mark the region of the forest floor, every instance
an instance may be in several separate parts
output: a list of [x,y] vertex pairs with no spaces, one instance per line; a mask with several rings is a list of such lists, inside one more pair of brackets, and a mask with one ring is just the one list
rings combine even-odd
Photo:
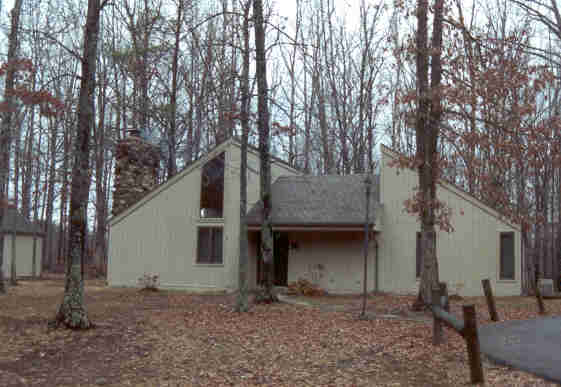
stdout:
[[[63,280],[21,280],[19,286],[9,287],[7,295],[0,295],[0,386],[231,386],[281,385],[286,386],[350,385],[357,386],[456,386],[470,383],[465,345],[459,335],[445,328],[445,344],[432,347],[430,316],[408,312],[412,297],[389,295],[371,295],[367,302],[368,320],[359,320],[361,297],[299,297],[311,307],[284,303],[253,306],[249,313],[241,314],[233,312],[234,295],[199,295],[176,291],[147,292],[136,289],[107,288],[102,281],[86,281],[86,309],[97,328],[82,332],[48,328],[47,321],[54,316],[63,294]],[[484,362],[484,370],[488,385],[506,385],[519,386],[552,385],[534,375]],[[537,317],[535,299],[522,297],[497,298],[498,309],[501,319],[524,319]],[[463,303],[475,303],[480,324],[490,323],[484,298],[453,300],[451,311],[459,315]],[[561,315],[561,300],[546,300],[546,307],[551,315]],[[390,314],[393,318],[381,317]]]

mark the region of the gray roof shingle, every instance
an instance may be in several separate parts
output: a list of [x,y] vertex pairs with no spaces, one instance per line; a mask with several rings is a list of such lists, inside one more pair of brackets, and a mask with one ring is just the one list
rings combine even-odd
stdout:
[[[366,174],[349,175],[299,176],[280,176],[272,185],[272,225],[315,226],[350,226],[363,225],[365,218],[365,186],[364,182]],[[371,220],[380,205],[379,175],[374,175],[373,180],[371,202]],[[248,213],[246,218],[248,225],[261,225],[262,204],[260,200]]]
[[39,226],[34,224],[23,217],[16,209],[12,208],[5,208],[4,211],[4,215],[2,221],[2,225],[1,229],[4,233],[8,233],[13,232],[14,222],[15,219],[16,232],[20,234],[31,234],[36,233],[42,235],[43,233]]

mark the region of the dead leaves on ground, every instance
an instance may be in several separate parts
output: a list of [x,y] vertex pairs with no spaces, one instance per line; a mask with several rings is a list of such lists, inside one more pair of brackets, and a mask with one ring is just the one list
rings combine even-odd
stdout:
[[[436,348],[431,345],[431,325],[423,321],[375,318],[382,314],[407,315],[412,298],[407,296],[381,295],[370,297],[367,305],[372,317],[368,322],[356,319],[360,299],[351,297],[321,297],[313,300],[318,307],[307,307],[282,304],[254,306],[248,314],[233,313],[233,296],[219,295],[210,296],[171,292],[146,293],[130,289],[86,289],[88,311],[99,327],[88,332],[48,331],[45,322],[56,309],[63,284],[55,292],[51,283],[43,295],[38,287],[24,282],[21,286],[0,298],[0,341],[8,345],[0,347],[0,385],[7,379],[13,385],[174,385],[303,385],[455,386],[469,382],[465,345],[459,336],[449,330],[445,331],[445,344]],[[543,380],[526,373],[486,364],[485,373],[489,385],[548,385]],[[536,305],[528,297],[498,300],[500,319],[536,317]],[[461,302],[475,302],[480,320],[485,324],[489,320],[483,299],[469,299]],[[551,314],[561,314],[561,301],[545,301]],[[460,313],[461,303],[452,303],[452,312]]]

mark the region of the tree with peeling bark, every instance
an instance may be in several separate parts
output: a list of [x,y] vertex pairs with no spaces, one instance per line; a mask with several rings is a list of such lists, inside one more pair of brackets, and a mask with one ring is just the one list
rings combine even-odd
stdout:
[[[421,225],[421,258],[422,266],[418,301],[416,306],[431,304],[431,296],[432,288],[438,286],[438,264],[436,252],[435,222],[436,218],[435,211],[438,205],[436,194],[436,183],[438,176],[438,152],[437,148],[442,111],[440,99],[440,90],[442,73],[441,60],[442,35],[443,31],[443,0],[435,0],[431,48],[428,44],[428,13],[429,7],[428,0],[417,0],[416,63],[417,81],[416,85],[417,105],[415,128],[417,149],[416,158],[419,180],[419,190],[416,197],[419,210],[419,217]],[[429,84],[429,62],[430,64],[430,87]]]
[[262,0],[254,0],[253,6],[254,18],[254,25],[256,57],[256,73],[258,92],[258,122],[259,144],[260,166],[260,196],[263,206],[261,232],[261,254],[264,266],[265,282],[264,291],[259,300],[266,303],[276,302],[277,298],[273,291],[274,260],[273,247],[273,239],[271,219],[272,200],[271,199],[271,175],[270,152],[270,133],[269,120],[267,75],[265,49],[265,33]]
[[94,120],[93,100],[94,96],[97,46],[98,41],[100,12],[107,0],[102,3],[98,0],[88,0],[88,6],[84,36],[83,55],[81,59],[81,71],[80,90],[78,110],[78,122],[74,153],[74,161],[72,173],[70,210],[70,229],[68,245],[68,251],[71,268],[67,275],[63,299],[53,322],[54,326],[63,325],[68,328],[75,329],[87,329],[93,326],[88,317],[84,303],[84,290],[83,263],[86,250],[86,236],[87,228],[86,209],[90,187],[89,166],[91,131]]

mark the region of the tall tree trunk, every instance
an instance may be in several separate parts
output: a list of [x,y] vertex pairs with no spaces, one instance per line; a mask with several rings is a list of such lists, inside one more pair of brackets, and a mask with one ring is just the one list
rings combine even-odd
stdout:
[[432,34],[431,81],[429,90],[429,76],[428,17],[428,0],[417,0],[417,14],[418,22],[416,36],[417,94],[417,111],[416,124],[417,156],[419,180],[419,190],[421,231],[422,261],[421,280],[419,292],[419,300],[430,306],[432,289],[437,286],[439,281],[436,251],[436,238],[434,205],[436,201],[436,185],[438,162],[437,148],[439,128],[441,116],[440,96],[441,66],[440,51],[442,42],[443,0],[436,0],[434,7],[434,17]]
[[[38,159],[36,165],[35,183],[33,199],[33,225],[32,248],[32,272],[31,274],[34,279],[37,275],[37,271],[38,267],[37,262],[38,255],[37,248],[37,235],[39,216],[40,185],[41,181],[41,169],[40,164]],[[39,132],[39,136],[38,143],[42,143],[42,134],[43,133]],[[42,247],[44,250],[44,242]],[[31,172],[30,175],[34,175]],[[30,165],[33,167],[33,164]]]
[[371,227],[370,216],[370,202],[372,183],[372,178],[371,173],[373,172],[369,170],[367,176],[364,181],[365,187],[365,201],[366,207],[365,216],[363,250],[364,257],[363,266],[363,300],[362,305],[361,318],[366,318],[366,309],[368,286],[367,288],[368,270],[368,265],[369,239]]
[[247,0],[244,6],[244,16],[242,29],[243,37],[243,66],[241,80],[241,124],[242,128],[241,145],[240,189],[240,224],[239,247],[239,294],[236,306],[237,312],[244,312],[249,310],[248,289],[249,259],[248,246],[248,232],[246,219],[247,205],[247,154],[249,130],[249,110],[250,106],[249,83],[250,56],[249,33],[249,22],[250,0]]
[[52,120],[55,125],[50,125],[49,136],[49,143],[48,147],[49,161],[47,182],[46,205],[46,210],[44,222],[45,242],[42,248],[42,262],[47,268],[52,269],[53,263],[53,254],[52,254],[54,234],[52,225],[54,208],[53,204],[54,198],[54,193],[56,178],[56,172],[55,168],[56,160],[56,150],[57,128],[60,120]]
[[[64,134],[64,152],[61,175],[62,173],[61,198],[59,220],[58,245],[57,263],[65,263],[66,268],[70,267],[66,254],[67,226],[68,188],[69,184],[68,179],[68,173],[70,161],[72,138],[70,131],[70,125],[66,123]],[[64,271],[69,274],[69,269]]]
[[256,74],[258,89],[258,123],[259,143],[260,165],[260,195],[263,206],[263,214],[261,230],[261,250],[265,275],[265,287],[264,302],[270,302],[276,301],[276,297],[273,292],[274,268],[273,240],[271,218],[272,201],[271,192],[270,136],[268,102],[268,92],[265,47],[265,35],[262,0],[254,0],[253,4],[256,54]]
[[105,78],[100,86],[99,95],[99,121],[94,130],[96,137],[95,162],[96,180],[95,178],[96,194],[96,222],[94,263],[97,269],[103,270],[102,264],[105,260],[106,248],[105,238],[106,230],[107,208],[105,189],[105,150],[106,146],[105,141],[105,125],[106,87],[107,83]]
[[82,74],[81,74],[78,116],[77,138],[75,143],[74,162],[72,174],[70,213],[69,258],[71,262],[71,270],[66,279],[66,287],[63,300],[55,318],[55,325],[63,324],[67,327],[73,329],[87,329],[92,325],[87,315],[84,303],[84,280],[82,274],[82,264],[85,253],[85,246],[87,227],[86,212],[90,182],[89,175],[89,163],[91,130],[94,119],[93,102],[95,86],[96,59],[101,5],[99,0],[88,0],[88,8],[84,33],[84,40],[83,55],[81,59]]
[[21,160],[21,126],[18,125],[13,128],[13,135],[15,140],[14,149],[13,182],[13,206],[15,214],[12,220],[11,231],[11,248],[10,285],[15,286],[17,285],[17,224],[19,197],[19,193],[18,189],[19,185],[19,175]]
[[13,218],[12,228],[11,243],[11,255],[10,276],[10,285],[15,286],[18,284],[17,279],[17,230],[17,205],[14,205],[14,210],[16,213]]
[[181,25],[183,18],[183,1],[179,1],[177,11],[177,19],[174,32],[174,43],[172,63],[172,80],[170,101],[169,124],[167,139],[168,153],[167,171],[168,179],[174,176],[177,172],[176,141],[177,143],[177,103],[178,81],[178,73],[181,32]]
[[[35,133],[34,129],[36,124],[35,119],[35,106],[30,106],[30,117],[28,121],[28,128],[25,140],[25,144],[22,179],[21,198],[21,212],[25,219],[31,219],[31,190],[33,179],[33,175],[34,155],[35,151],[34,147]],[[36,76],[33,75],[32,89],[35,93],[36,87]]]
[[9,174],[10,154],[10,147],[12,139],[11,129],[12,131],[13,97],[9,92],[14,88],[15,78],[15,61],[17,53],[19,21],[22,4],[22,0],[16,0],[11,15],[11,28],[9,38],[8,54],[7,61],[9,65],[6,73],[4,95],[4,101],[6,106],[6,110],[2,117],[2,123],[0,129],[0,294],[5,292],[3,273],[4,234],[2,225],[4,220],[4,208],[7,203],[7,195],[8,191],[7,182]]
[[[19,214],[18,211],[18,172],[17,174],[18,164],[19,160],[18,159],[19,151],[16,150],[16,159],[14,165],[14,194],[13,209],[15,213],[12,220],[11,231],[12,232],[11,239],[11,250],[10,281],[10,285],[15,286],[18,284],[17,281],[17,218]],[[20,143],[17,140],[16,143]]]

